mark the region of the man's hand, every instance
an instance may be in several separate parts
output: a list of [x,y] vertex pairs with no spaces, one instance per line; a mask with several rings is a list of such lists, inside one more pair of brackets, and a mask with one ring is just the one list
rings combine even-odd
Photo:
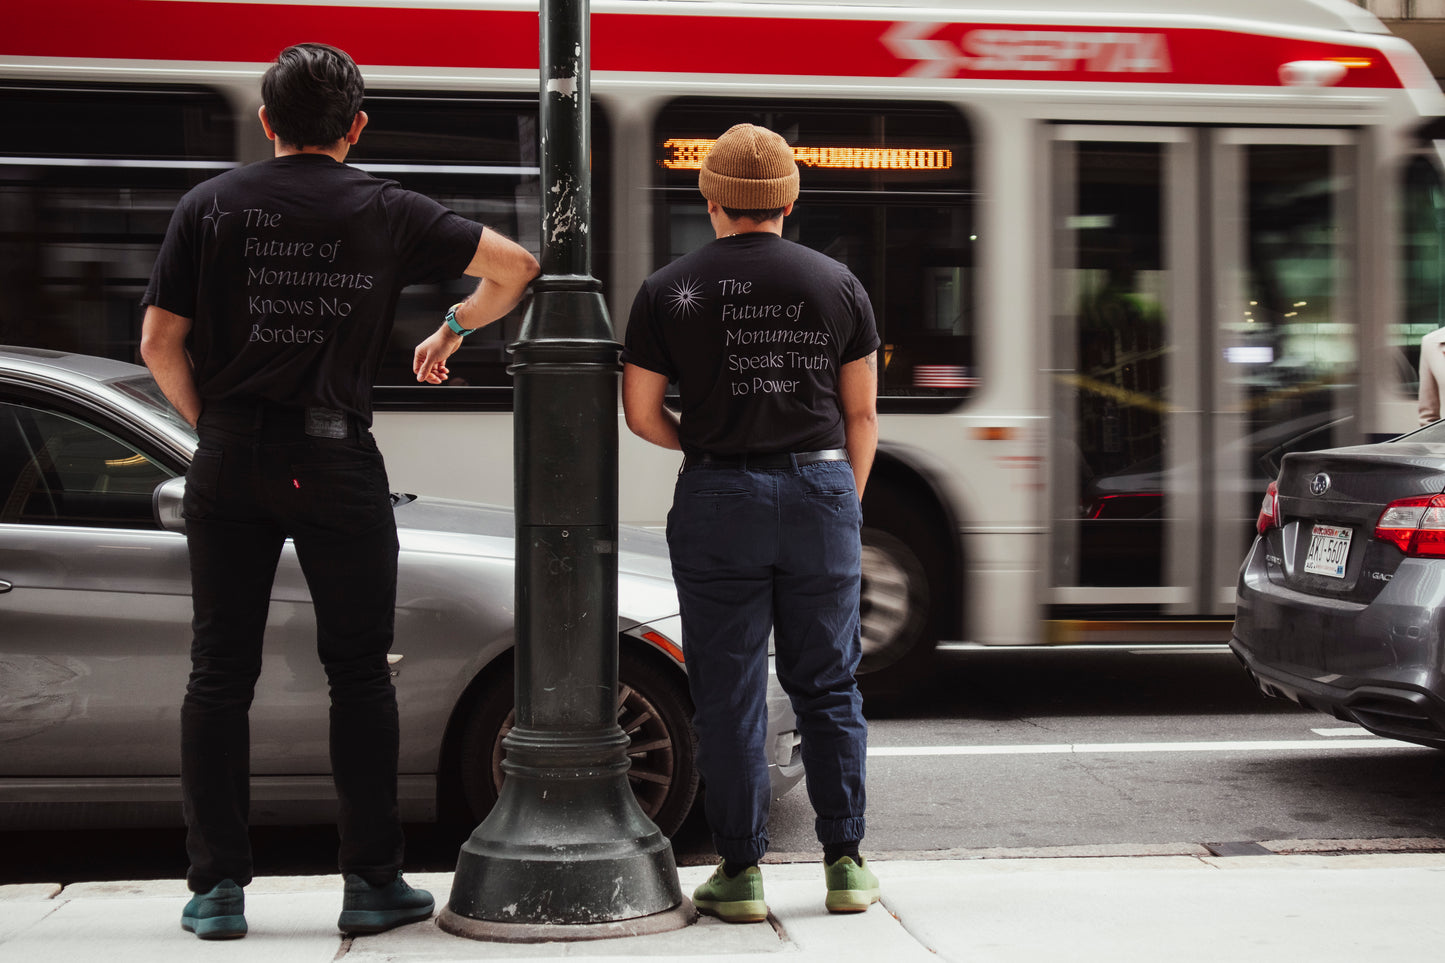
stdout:
[[449,378],[449,370],[445,362],[461,345],[462,337],[456,334],[445,324],[417,346],[414,352],[413,369],[418,381],[433,384],[441,384]]

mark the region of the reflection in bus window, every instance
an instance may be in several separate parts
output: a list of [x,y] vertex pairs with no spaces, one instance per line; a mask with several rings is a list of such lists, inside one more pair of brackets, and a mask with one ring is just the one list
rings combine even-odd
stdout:
[[[347,162],[429,196],[458,213],[508,235],[536,255],[540,253],[541,200],[537,97],[474,96],[452,92],[369,91],[364,106],[370,122]],[[447,306],[466,297],[475,286],[475,279],[463,278],[438,284],[411,286],[404,290],[398,304],[395,324],[376,379],[376,404],[471,402],[475,393],[459,389],[482,387],[509,389],[499,403],[509,404],[511,381],[507,347],[520,333],[522,309],[468,337],[449,363],[453,376],[443,387],[417,386],[411,367],[414,346],[436,329]],[[594,156],[605,156],[605,125],[593,110]],[[593,184],[606,180],[594,169]],[[594,193],[594,212],[602,200]]]
[[11,83],[0,86],[0,217],[0,330],[6,343],[98,354],[128,361],[137,361],[141,315],[139,303],[172,211],[187,189],[235,164],[234,121],[226,99],[212,90],[185,87],[95,86]]
[[[0,329],[5,343],[85,352],[137,362],[142,313],[139,304],[172,212],[186,190],[236,164],[237,121],[222,94],[205,88],[13,83],[0,86],[0,104],[8,121],[0,130]],[[536,253],[541,251],[537,98],[369,90],[364,105],[370,122],[347,162],[429,196],[463,215],[509,235]],[[413,346],[437,328],[446,307],[470,293],[476,281],[464,278],[444,284],[414,286],[401,293],[395,326],[377,377],[376,403],[473,403],[477,395],[458,388],[510,386],[506,345],[518,335],[520,310],[470,338],[452,360],[453,379],[445,387],[418,386],[411,371]],[[606,125],[594,109],[593,134],[597,157],[606,157]],[[606,195],[593,193],[598,223],[606,223]]]
[[[1076,527],[1076,549],[1054,559],[1056,584],[1103,586],[1164,584],[1164,521],[1170,509],[1164,479],[1165,411],[1172,402],[1164,374],[1170,342],[1164,308],[1169,293],[1162,209],[1165,178],[1163,144],[1086,142],[1065,146],[1071,155],[1076,207],[1060,225],[1070,271],[1058,279],[1066,291],[1063,318],[1076,329],[1067,340],[1073,352],[1073,373],[1062,388],[1072,399],[1065,415],[1073,421],[1078,490],[1075,497],[1060,502],[1055,528]],[[1068,517],[1077,503],[1079,520]]]
[[1425,335],[1445,325],[1445,195],[1437,168],[1422,156],[1412,160],[1405,170],[1402,218],[1401,280],[1402,284],[1401,315],[1392,342],[1397,350],[1396,365],[1403,392],[1410,397],[1416,396],[1418,389],[1420,342]]
[[[1285,423],[1333,427],[1318,439],[1320,448],[1342,443],[1349,437],[1343,417],[1349,405],[1341,393],[1357,379],[1356,323],[1346,307],[1344,228],[1342,215],[1350,182],[1348,168],[1339,170],[1331,147],[1315,145],[1251,145],[1246,148],[1247,193],[1246,258],[1248,270],[1246,301],[1235,318],[1225,318],[1222,328],[1230,337],[1224,360],[1246,415],[1247,433],[1257,436]],[[1253,518],[1255,492],[1242,493],[1241,518]]]
[[655,250],[659,266],[713,239],[697,186],[698,165],[711,140],[736,123],[754,123],[779,132],[792,145],[801,170],[801,195],[784,227],[785,237],[835,257],[851,269],[871,296],[881,337],[880,394],[886,398],[961,398],[971,393],[979,376],[975,368],[975,316],[973,152],[967,126],[956,109],[924,103],[740,102],[687,97],[670,103],[656,120],[654,151],[660,200],[655,207]]

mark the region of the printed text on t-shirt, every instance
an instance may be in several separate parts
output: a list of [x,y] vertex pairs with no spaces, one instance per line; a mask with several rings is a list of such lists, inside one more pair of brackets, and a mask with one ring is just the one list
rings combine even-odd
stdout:
[[[354,305],[335,292],[348,290],[367,291],[373,287],[374,275],[334,270],[319,266],[296,266],[293,259],[305,259],[333,266],[341,252],[342,242],[269,238],[261,236],[259,232],[282,229],[283,214],[261,208],[246,208],[243,212],[247,233],[243,241],[243,256],[247,261],[247,287],[265,289],[260,293],[248,294],[247,304],[252,320],[249,341],[256,342],[305,345],[323,343],[327,333],[308,324],[299,326],[294,322],[306,319],[331,317],[344,318],[352,313]],[[279,265],[257,262],[291,258],[291,263]]]
[[733,325],[751,321],[799,322],[803,318],[806,301],[790,303],[752,301],[753,287],[751,280],[721,279],[718,284],[722,297],[731,299],[720,304],[720,317],[724,324],[727,370],[735,375],[730,384],[732,396],[793,393],[799,389],[803,379],[789,376],[796,371],[819,371],[832,367],[832,357],[825,351],[803,349],[828,347],[832,339],[827,331],[792,328],[760,329]]

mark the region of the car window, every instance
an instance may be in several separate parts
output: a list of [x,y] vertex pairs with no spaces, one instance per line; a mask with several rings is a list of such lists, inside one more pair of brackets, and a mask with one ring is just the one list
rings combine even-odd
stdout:
[[155,486],[175,474],[107,431],[68,415],[13,403],[0,402],[0,523],[108,527],[155,527],[150,499]]
[[112,387],[133,399],[142,403],[154,417],[165,421],[191,436],[194,444],[195,430],[174,408],[148,372],[141,374],[113,379],[106,383]]

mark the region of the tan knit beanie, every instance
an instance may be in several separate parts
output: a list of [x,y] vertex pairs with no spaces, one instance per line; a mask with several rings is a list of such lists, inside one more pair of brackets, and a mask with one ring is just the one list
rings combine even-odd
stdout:
[[738,124],[726,131],[712,146],[702,161],[699,177],[699,189],[705,198],[733,210],[769,210],[783,208],[796,200],[799,194],[799,174],[792,149],[780,135],[768,129],[750,124]]

